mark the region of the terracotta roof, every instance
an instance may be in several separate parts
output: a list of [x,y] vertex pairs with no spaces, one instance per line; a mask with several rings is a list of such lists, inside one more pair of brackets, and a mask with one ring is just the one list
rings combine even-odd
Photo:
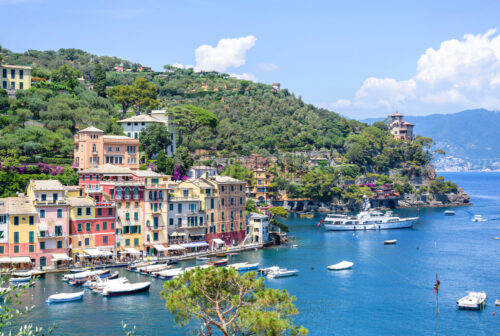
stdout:
[[227,176],[216,175],[216,176],[209,177],[208,180],[218,184],[245,184],[248,182],[240,180]]
[[401,117],[404,115],[400,114],[397,110],[394,114],[390,115],[390,117]]
[[88,127],[80,131],[79,132],[79,133],[86,132],[96,132],[103,133],[105,132],[93,126],[89,126],[91,127]]
[[116,139],[131,140],[135,140],[140,141],[137,139],[133,139],[124,135],[104,135],[103,138],[106,139]]
[[30,183],[32,186],[33,190],[64,190],[64,188],[60,181],[56,180],[31,180]]
[[402,121],[403,124],[409,126],[415,126],[415,124],[405,121]]
[[105,164],[95,168],[91,168],[77,172],[80,174],[98,173],[107,174],[128,174],[132,175],[133,171],[130,169],[126,167],[122,167],[109,164]]
[[146,114],[141,114],[139,115],[134,116],[118,121],[118,123],[138,122],[163,123],[165,123],[165,121],[157,119]]
[[67,199],[70,205],[73,207],[93,206],[95,204],[93,199],[89,197],[68,197]]

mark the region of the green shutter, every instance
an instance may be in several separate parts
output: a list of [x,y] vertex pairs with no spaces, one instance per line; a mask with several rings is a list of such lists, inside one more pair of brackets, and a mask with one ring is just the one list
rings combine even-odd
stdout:
[[34,241],[34,231],[29,231],[29,243],[33,243]]

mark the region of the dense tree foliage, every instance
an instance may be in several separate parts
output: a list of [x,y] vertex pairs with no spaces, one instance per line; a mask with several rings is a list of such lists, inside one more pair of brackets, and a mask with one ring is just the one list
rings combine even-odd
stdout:
[[265,287],[263,278],[259,278],[255,272],[250,272],[240,275],[235,269],[210,267],[205,269],[198,268],[183,273],[178,279],[165,282],[164,289],[161,293],[162,298],[166,300],[166,307],[174,316],[174,321],[181,325],[186,325],[194,320],[201,324],[200,334],[209,336],[214,335],[248,335],[266,335],[270,336],[287,335],[305,335],[309,332],[303,327],[296,326],[293,321],[293,317],[299,313],[293,303],[296,297],[290,296],[286,290],[270,289]]
[[95,67],[93,79],[93,87],[98,96],[102,97],[106,97],[106,73],[104,67],[101,63],[97,63]]
[[171,108],[168,112],[173,123],[175,123],[179,139],[179,143],[185,145],[189,148],[192,139],[195,137],[196,131],[209,130],[213,130],[217,124],[218,120],[213,113],[202,108],[190,105],[184,105]]
[[254,184],[253,172],[249,170],[240,164],[238,163],[234,163],[236,164],[227,165],[221,173],[221,175],[229,176],[240,180],[244,180],[248,182],[250,186]]
[[152,124],[143,129],[140,134],[139,138],[143,151],[147,154],[149,158],[155,158],[161,152],[165,153],[168,152],[168,148],[172,143],[171,139],[171,135],[167,127],[163,124]]

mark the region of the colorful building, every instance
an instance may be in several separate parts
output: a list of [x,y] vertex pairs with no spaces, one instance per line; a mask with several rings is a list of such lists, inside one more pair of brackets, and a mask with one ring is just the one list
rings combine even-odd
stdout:
[[165,125],[170,135],[171,144],[168,146],[166,154],[168,156],[172,156],[176,151],[176,140],[175,127],[169,122],[169,118],[165,110],[153,110],[150,115],[142,114],[134,116],[118,121],[124,130],[124,132],[129,138],[138,139],[142,130],[147,127],[154,124],[158,124]]
[[8,206],[9,202],[5,199],[0,199],[0,257],[4,257],[9,255],[9,215]]
[[397,112],[391,115],[390,114],[391,119],[389,123],[389,129],[391,133],[396,139],[403,140],[413,140],[414,135],[413,130],[415,124],[410,123],[402,119],[405,116]]
[[12,65],[4,64],[0,64],[0,78],[1,88],[7,91],[9,96],[14,96],[15,91],[29,89],[31,86],[31,67],[27,66]]
[[252,243],[265,243],[270,240],[269,235],[269,216],[256,213],[251,213],[248,217],[248,234],[245,242]]
[[226,245],[235,245],[240,243],[245,239],[246,233],[246,218],[245,214],[246,202],[246,188],[247,182],[239,180],[226,176],[215,176],[207,179],[214,187],[217,191],[218,207],[217,219],[215,225],[215,232],[209,232],[206,237],[207,242],[216,238],[224,241]]
[[247,186],[247,197],[254,198],[257,202],[262,203],[266,202],[270,199],[269,194],[271,192],[272,174],[268,172],[265,168],[255,168],[253,170],[254,186]]
[[3,199],[8,202],[9,222],[9,255],[11,258],[22,257],[22,260],[28,261],[35,265],[37,258],[37,251],[36,226],[37,212],[30,199],[24,194],[18,194],[18,196]]
[[31,180],[27,189],[27,195],[34,207],[37,213],[36,230],[36,236],[38,243],[37,259],[36,263],[41,266],[46,266],[50,264],[55,264],[62,263],[69,260],[68,254],[69,218],[68,214],[69,210],[69,205],[66,198],[66,191],[61,183],[57,180]]
[[92,126],[79,131],[74,137],[74,160],[73,167],[79,170],[84,170],[90,168],[95,168],[105,164],[112,164],[121,167],[126,167],[134,170],[139,168],[139,140],[130,138],[126,136],[112,135],[104,135],[104,131]]
[[218,175],[218,173],[217,168],[208,166],[193,166],[188,169],[188,170],[186,175],[190,178],[193,179],[197,179],[203,176],[208,177]]

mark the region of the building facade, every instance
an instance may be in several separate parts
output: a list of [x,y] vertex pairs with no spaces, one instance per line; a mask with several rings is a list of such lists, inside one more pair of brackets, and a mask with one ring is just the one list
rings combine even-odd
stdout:
[[404,115],[397,112],[391,115],[390,114],[391,119],[389,123],[389,129],[391,133],[396,139],[403,140],[413,140],[414,135],[413,130],[415,125],[404,120],[403,119]]
[[269,216],[256,213],[251,213],[248,217],[248,234],[245,242],[252,243],[265,243],[270,240],[269,233]]
[[29,89],[31,86],[31,67],[27,66],[0,64],[0,78],[1,88],[7,91],[7,92],[10,97],[14,96],[15,91]]
[[12,197],[5,199],[9,202],[8,206],[9,216],[9,256],[14,258],[17,257],[24,257],[30,260],[31,263],[35,264],[37,260],[37,253],[36,224],[37,212],[30,199],[24,194],[20,194],[16,197]]
[[138,139],[132,139],[126,136],[108,135],[104,135],[104,131],[94,127],[88,127],[78,132],[74,137],[74,160],[73,167],[79,170],[83,170],[91,168],[95,168],[105,164],[112,164],[121,167],[126,167],[134,170],[139,169],[139,143]]

